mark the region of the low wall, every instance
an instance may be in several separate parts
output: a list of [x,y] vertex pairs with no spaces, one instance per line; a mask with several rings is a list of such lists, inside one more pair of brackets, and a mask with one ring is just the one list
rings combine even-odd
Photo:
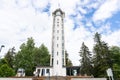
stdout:
[[108,80],[105,78],[71,78],[71,80]]
[[[0,80],[45,80],[43,79],[39,79],[41,78],[36,79],[28,78],[0,78]],[[70,79],[66,79],[69,80],[108,80],[105,78],[72,78]],[[65,80],[61,78],[61,79],[58,80]],[[55,79],[50,79],[53,80],[57,80]]]
[[0,80],[32,80],[32,78],[0,78]]

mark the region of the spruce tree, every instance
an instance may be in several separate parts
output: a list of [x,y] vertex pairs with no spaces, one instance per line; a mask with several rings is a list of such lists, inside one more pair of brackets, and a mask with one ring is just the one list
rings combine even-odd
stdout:
[[101,35],[98,33],[96,33],[94,37],[95,44],[93,48],[93,51],[94,55],[92,61],[93,61],[94,69],[94,77],[106,77],[107,76],[106,71],[108,68],[112,67],[111,58],[110,60],[111,56],[108,45],[106,45],[108,44],[103,41],[101,41]]
[[80,52],[79,51],[81,59],[80,60],[81,66],[80,71],[81,75],[88,75],[88,76],[92,75],[92,67],[91,60],[91,56],[90,52],[88,48],[84,43],[83,41],[82,46]]
[[69,59],[69,55],[66,50],[65,53],[66,65],[68,67],[73,65],[71,60]]

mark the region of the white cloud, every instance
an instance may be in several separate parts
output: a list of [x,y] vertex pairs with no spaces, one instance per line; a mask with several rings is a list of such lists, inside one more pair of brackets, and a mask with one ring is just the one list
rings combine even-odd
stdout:
[[14,1],[16,0],[8,0],[10,1],[6,0],[0,0],[0,6],[1,10],[3,8],[10,8],[15,7]]
[[[50,40],[51,36],[50,38],[51,26],[51,20],[49,16],[48,17],[47,13],[42,13],[36,14],[34,9],[32,7],[24,8],[20,9],[19,7],[16,7],[18,6],[9,8],[8,7],[4,5],[8,4],[12,4],[8,2],[7,4],[7,2],[3,4],[4,6],[5,7],[1,8],[0,13],[0,43],[5,45],[5,48],[3,52],[2,53],[5,53],[9,50],[8,49],[14,46],[17,48],[17,52],[18,50],[20,45],[27,40],[28,37],[32,37],[34,38],[36,43],[37,43],[37,46],[40,46],[41,43],[45,43],[48,46],[50,46],[50,41],[48,41],[48,37]],[[21,5],[25,5],[28,3],[26,2],[24,3],[18,3]],[[51,49],[50,47],[49,49]],[[0,54],[2,55],[4,54]]]
[[119,7],[120,3],[120,0],[106,0],[99,8],[95,13],[93,17],[93,21],[95,22],[101,20],[99,21],[103,21],[107,19],[108,18],[112,17],[112,15],[116,13],[116,12],[120,10],[120,5]]
[[21,0],[23,1],[19,0],[15,0],[16,4],[16,6],[18,6],[20,8],[24,8],[29,6],[30,4],[30,0]]
[[32,6],[37,9],[43,9],[48,5],[49,1],[50,0],[32,0]]
[[108,46],[113,46],[117,45],[115,46],[120,46],[120,40],[119,36],[120,34],[120,30],[118,30],[116,31],[106,35],[101,35],[103,36],[103,40],[104,40],[110,45]]

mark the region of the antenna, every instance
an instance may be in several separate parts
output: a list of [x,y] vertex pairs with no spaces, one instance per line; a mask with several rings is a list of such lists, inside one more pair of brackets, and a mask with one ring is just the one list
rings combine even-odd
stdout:
[[60,3],[58,3],[58,8],[60,8]]
[[59,0],[58,1],[58,8],[60,8],[60,4]]

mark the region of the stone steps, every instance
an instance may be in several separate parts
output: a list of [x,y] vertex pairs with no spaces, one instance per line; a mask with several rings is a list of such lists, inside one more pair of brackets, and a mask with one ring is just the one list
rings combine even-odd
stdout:
[[34,77],[33,80],[70,80],[70,78],[66,77],[55,76],[53,77]]
[[31,80],[108,80],[105,78],[96,78],[84,77],[69,77],[65,76],[67,77],[55,76],[53,77],[35,77]]

